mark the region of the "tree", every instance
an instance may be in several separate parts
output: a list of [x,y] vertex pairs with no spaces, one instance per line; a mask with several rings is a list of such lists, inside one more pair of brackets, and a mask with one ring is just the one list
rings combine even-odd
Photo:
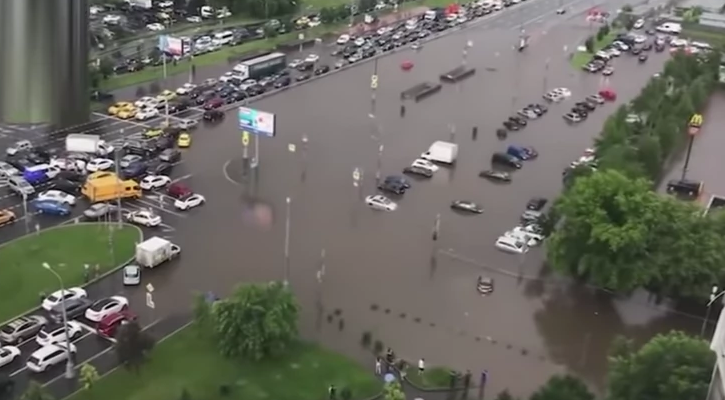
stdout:
[[569,375],[563,376],[554,376],[551,378],[530,397],[530,400],[594,400],[594,396],[588,389],[584,383],[579,379]]
[[137,321],[129,321],[119,326],[117,333],[116,353],[118,357],[119,363],[132,370],[138,372],[141,366],[154,346],[155,342],[153,338],[147,333],[143,331]]
[[651,183],[643,179],[631,180],[617,171],[606,170],[576,180],[573,186],[561,196],[556,205],[556,211],[561,217],[562,223],[549,239],[547,249],[548,259],[554,269],[559,271],[586,278],[594,284],[615,290],[630,291],[650,281],[653,271],[648,261],[649,254],[646,248],[650,226],[658,220],[655,195],[650,191]]
[[689,336],[684,333],[674,331],[667,334],[657,335],[637,351],[621,351],[619,355],[610,356],[608,374],[608,391],[610,400],[663,400],[704,399],[707,394],[715,357],[705,341]]
[[516,400],[518,399],[513,396],[512,396],[508,390],[509,389],[506,389],[500,392],[499,392],[495,399],[496,400]]
[[328,24],[334,22],[337,18],[338,16],[334,8],[327,7],[323,7],[320,11],[320,18],[323,23]]
[[624,12],[631,13],[633,11],[633,7],[629,4],[625,4],[622,8],[621,10]]
[[229,357],[242,357],[258,360],[268,356],[275,356],[286,350],[297,337],[298,305],[291,291],[281,283],[273,282],[266,284],[251,284],[238,286],[230,297],[216,302],[212,305],[213,326],[219,348],[222,354]]
[[374,10],[377,0],[358,0],[357,4],[358,8],[361,12],[368,12]]
[[102,76],[104,80],[109,78],[113,73],[114,66],[113,62],[109,59],[105,57],[101,58],[99,63],[98,64],[98,70],[99,72]]
[[79,381],[84,389],[89,390],[93,387],[100,377],[97,370],[94,366],[89,363],[84,363],[80,369]]
[[34,380],[31,380],[28,385],[25,391],[20,398],[22,400],[54,400],[54,398],[41,384]]
[[198,329],[199,333],[206,333],[210,331],[206,327],[210,326],[213,322],[213,318],[211,309],[212,305],[205,297],[202,293],[195,293],[193,300],[193,308],[194,320],[196,324],[200,329]]
[[400,383],[396,380],[397,381],[388,382],[384,384],[383,391],[383,396],[384,400],[405,400],[406,398],[404,391],[403,391]]
[[278,32],[276,28],[270,25],[266,25],[264,28],[264,33],[265,37],[269,38],[273,38],[277,36],[278,36]]
[[594,38],[590,36],[585,41],[584,45],[588,53],[594,53]]

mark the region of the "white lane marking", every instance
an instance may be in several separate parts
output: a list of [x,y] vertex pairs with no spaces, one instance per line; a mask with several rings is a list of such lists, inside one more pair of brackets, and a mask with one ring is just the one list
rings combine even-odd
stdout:
[[[171,184],[176,183],[190,178],[194,175],[192,174],[187,174],[185,175],[184,175],[175,179],[172,179]],[[182,161],[172,165],[176,166],[184,162]]]

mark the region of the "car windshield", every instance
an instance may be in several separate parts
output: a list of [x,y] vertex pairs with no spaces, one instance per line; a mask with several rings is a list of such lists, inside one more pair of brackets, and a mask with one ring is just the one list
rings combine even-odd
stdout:
[[0,330],[3,333],[8,334],[12,334],[16,331],[13,330],[15,329],[10,326],[6,326],[1,329]]
[[[47,298],[48,301],[55,303],[60,301],[60,299],[59,297],[55,295],[52,295]],[[49,203],[47,204],[51,204],[53,203]]]
[[126,272],[126,276],[129,277],[137,277],[139,274],[139,270],[136,268],[130,268],[125,270]]
[[39,365],[40,363],[40,359],[37,357],[33,356],[29,358],[28,363],[34,364],[35,365]]

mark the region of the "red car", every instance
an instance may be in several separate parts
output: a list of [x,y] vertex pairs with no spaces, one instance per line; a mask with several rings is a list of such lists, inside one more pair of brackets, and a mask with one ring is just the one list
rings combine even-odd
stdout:
[[215,109],[221,107],[224,103],[224,99],[217,97],[214,98],[209,100],[204,104],[204,109],[207,110]]
[[136,315],[132,313],[128,310],[124,310],[119,312],[108,315],[101,320],[98,324],[97,329],[98,334],[105,337],[113,337],[116,332],[118,327],[123,323],[128,321],[132,321],[136,319]]
[[607,101],[615,101],[617,97],[615,92],[613,90],[609,89],[604,89],[599,91],[599,95]]
[[167,194],[172,197],[177,199],[185,197],[190,195],[193,193],[190,188],[182,183],[177,182],[170,185],[167,190]]

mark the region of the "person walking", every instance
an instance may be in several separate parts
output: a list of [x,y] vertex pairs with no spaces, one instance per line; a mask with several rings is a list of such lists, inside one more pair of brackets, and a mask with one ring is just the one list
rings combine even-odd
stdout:
[[418,371],[419,375],[422,375],[424,373],[425,369],[425,362],[424,358],[420,358],[418,362]]
[[328,388],[328,390],[329,400],[335,400],[336,398],[336,388],[334,384],[331,384]]
[[382,361],[380,357],[377,357],[375,361],[375,374],[379,376],[382,375]]

